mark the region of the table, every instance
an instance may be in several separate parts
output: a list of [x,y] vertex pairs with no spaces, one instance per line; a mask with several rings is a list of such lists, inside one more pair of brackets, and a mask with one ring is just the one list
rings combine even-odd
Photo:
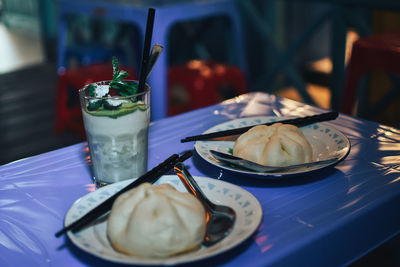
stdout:
[[[260,227],[252,237],[234,249],[216,257],[192,264],[197,266],[333,266],[349,264],[399,233],[400,229],[400,160],[399,152],[400,130],[341,114],[337,120],[328,123],[347,135],[352,145],[351,151],[347,158],[334,168],[291,180],[270,181],[237,175],[210,165],[196,154],[185,162],[193,175],[205,176],[226,181],[238,185],[252,193],[262,205],[263,217]],[[0,166],[0,261],[3,266],[24,266],[28,264],[38,266],[106,266],[111,263],[98,259],[79,250],[66,237],[56,238],[53,234],[62,227],[65,213],[77,199],[94,190],[87,161],[87,143],[81,143]],[[322,109],[259,92],[244,95],[216,105],[153,122],[150,127],[149,154],[149,168],[153,167],[173,153],[180,153],[193,149],[193,143],[179,143],[183,137],[198,134],[217,124],[236,118],[263,115],[283,116],[287,115],[302,116],[325,112]]]

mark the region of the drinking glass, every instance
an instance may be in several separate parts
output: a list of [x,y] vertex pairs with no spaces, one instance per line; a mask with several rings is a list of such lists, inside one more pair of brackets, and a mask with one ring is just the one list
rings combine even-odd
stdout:
[[[84,125],[90,152],[91,164],[94,182],[98,187],[128,179],[140,177],[147,171],[148,147],[148,132],[150,117],[150,86],[146,83],[144,92],[140,92],[136,94],[127,96],[112,96],[113,89],[110,89],[110,96],[100,97],[89,96],[89,84],[79,90]],[[108,86],[111,81],[104,81],[95,83],[98,86]],[[123,81],[130,83],[139,83],[136,81]]]

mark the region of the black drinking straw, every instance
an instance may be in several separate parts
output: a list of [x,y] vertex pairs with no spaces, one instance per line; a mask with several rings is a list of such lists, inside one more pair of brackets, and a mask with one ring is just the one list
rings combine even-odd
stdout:
[[145,36],[144,45],[141,64],[140,71],[138,90],[138,92],[143,92],[146,81],[146,71],[148,67],[148,63],[150,51],[151,42],[153,29],[155,13],[155,9],[153,8],[149,8],[148,11],[147,21],[146,28]]

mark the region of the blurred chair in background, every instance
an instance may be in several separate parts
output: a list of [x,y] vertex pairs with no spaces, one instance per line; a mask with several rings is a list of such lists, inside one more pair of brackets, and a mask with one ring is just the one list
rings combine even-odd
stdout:
[[[315,105],[316,103],[307,91],[305,79],[302,76],[302,71],[297,66],[299,57],[313,38],[318,35],[325,25],[332,18],[333,9],[330,4],[319,12],[312,12],[315,6],[298,0],[295,4],[307,5],[308,9],[301,9],[308,12],[296,17],[300,22],[293,25],[296,29],[286,28],[285,17],[290,21],[295,20],[291,16],[289,7],[294,4],[290,1],[268,1],[268,5],[267,10],[262,11],[258,9],[256,3],[251,1],[241,0],[239,3],[241,8],[244,12],[244,18],[254,30],[264,46],[264,53],[260,52],[261,60],[269,63],[259,77],[255,77],[254,86],[257,90],[263,90],[272,93],[276,93],[284,86],[293,86],[301,97],[303,102]],[[328,42],[326,40],[321,40],[321,46]],[[321,3],[317,2],[313,2],[313,4],[317,3],[319,8]],[[296,15],[302,12],[297,9]],[[275,10],[275,12],[270,11]]]
[[220,102],[248,92],[248,88],[245,76],[239,67],[225,65],[210,61],[193,60],[184,65],[170,68],[168,76],[169,100],[168,116],[174,115],[191,110],[215,104]]
[[65,39],[66,33],[66,16],[74,14],[86,15],[120,22],[129,23],[138,28],[140,38],[138,50],[141,55],[145,31],[147,12],[147,7],[154,7],[156,11],[153,35],[153,43],[157,43],[164,46],[164,51],[161,55],[149,79],[149,83],[152,88],[151,102],[152,104],[152,120],[161,119],[167,115],[168,107],[168,69],[169,65],[168,58],[170,51],[168,36],[172,26],[180,22],[203,19],[215,16],[226,16],[230,22],[233,35],[233,41],[229,42],[228,49],[234,49],[233,53],[236,55],[238,64],[243,73],[246,73],[246,65],[240,19],[237,12],[235,0],[184,1],[170,1],[166,2],[156,1],[89,1],[67,0],[59,0],[59,26],[58,49],[58,69],[59,73],[65,71],[66,67],[66,59],[67,51]]
[[373,71],[382,71],[388,74],[400,75],[400,32],[391,32],[371,35],[360,39],[354,43],[350,59],[348,64],[344,89],[342,98],[340,111],[349,114],[357,114],[356,106],[357,100],[359,100],[358,111],[364,107],[364,114],[370,119],[375,116],[395,100],[400,97],[400,85],[399,81],[396,77],[392,77],[392,89],[372,105],[368,104],[368,93],[364,90],[359,89],[359,83],[364,75]]
[[[348,32],[352,30],[360,36],[366,36],[371,34],[371,13],[377,10],[400,10],[400,2],[389,0],[376,1],[372,0],[360,1],[355,0],[343,1],[267,1],[273,5],[284,3],[288,4],[296,3],[309,5],[308,9],[296,9],[294,13],[300,14],[302,20],[307,22],[297,26],[296,32],[291,33],[281,42],[275,28],[281,26],[272,13],[262,14],[253,1],[240,0],[240,10],[244,10],[245,18],[261,38],[266,50],[269,50],[264,61],[272,62],[261,75],[252,79],[256,90],[267,88],[269,93],[276,93],[280,89],[275,85],[283,80],[285,86],[295,87],[303,102],[316,105],[315,96],[310,95],[307,87],[306,78],[302,72],[303,66],[296,66],[296,59],[301,56],[304,49],[311,48],[310,44],[323,28],[325,38],[321,40],[321,45],[327,44],[329,50],[327,55],[331,63],[331,67],[324,82],[329,90],[330,102],[329,109],[340,110],[344,82],[346,70],[345,65],[346,48]],[[282,17],[287,16],[289,22],[293,19],[284,7],[279,10]],[[312,12],[315,7],[321,4],[325,7],[318,12]],[[327,24],[330,28],[324,29]],[[325,37],[328,31],[329,36]],[[283,28],[285,32],[285,24]]]

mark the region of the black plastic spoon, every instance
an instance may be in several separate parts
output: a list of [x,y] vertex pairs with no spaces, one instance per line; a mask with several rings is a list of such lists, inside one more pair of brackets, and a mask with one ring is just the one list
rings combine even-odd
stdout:
[[232,231],[236,218],[236,214],[234,210],[228,206],[220,205],[215,204],[208,199],[204,194],[200,188],[197,183],[191,175],[182,162],[178,162],[175,166],[174,169],[176,173],[187,189],[191,193],[200,200],[203,204],[206,210],[207,214],[207,222],[205,238],[204,237],[203,245],[207,246],[211,246],[220,241],[228,235]]

